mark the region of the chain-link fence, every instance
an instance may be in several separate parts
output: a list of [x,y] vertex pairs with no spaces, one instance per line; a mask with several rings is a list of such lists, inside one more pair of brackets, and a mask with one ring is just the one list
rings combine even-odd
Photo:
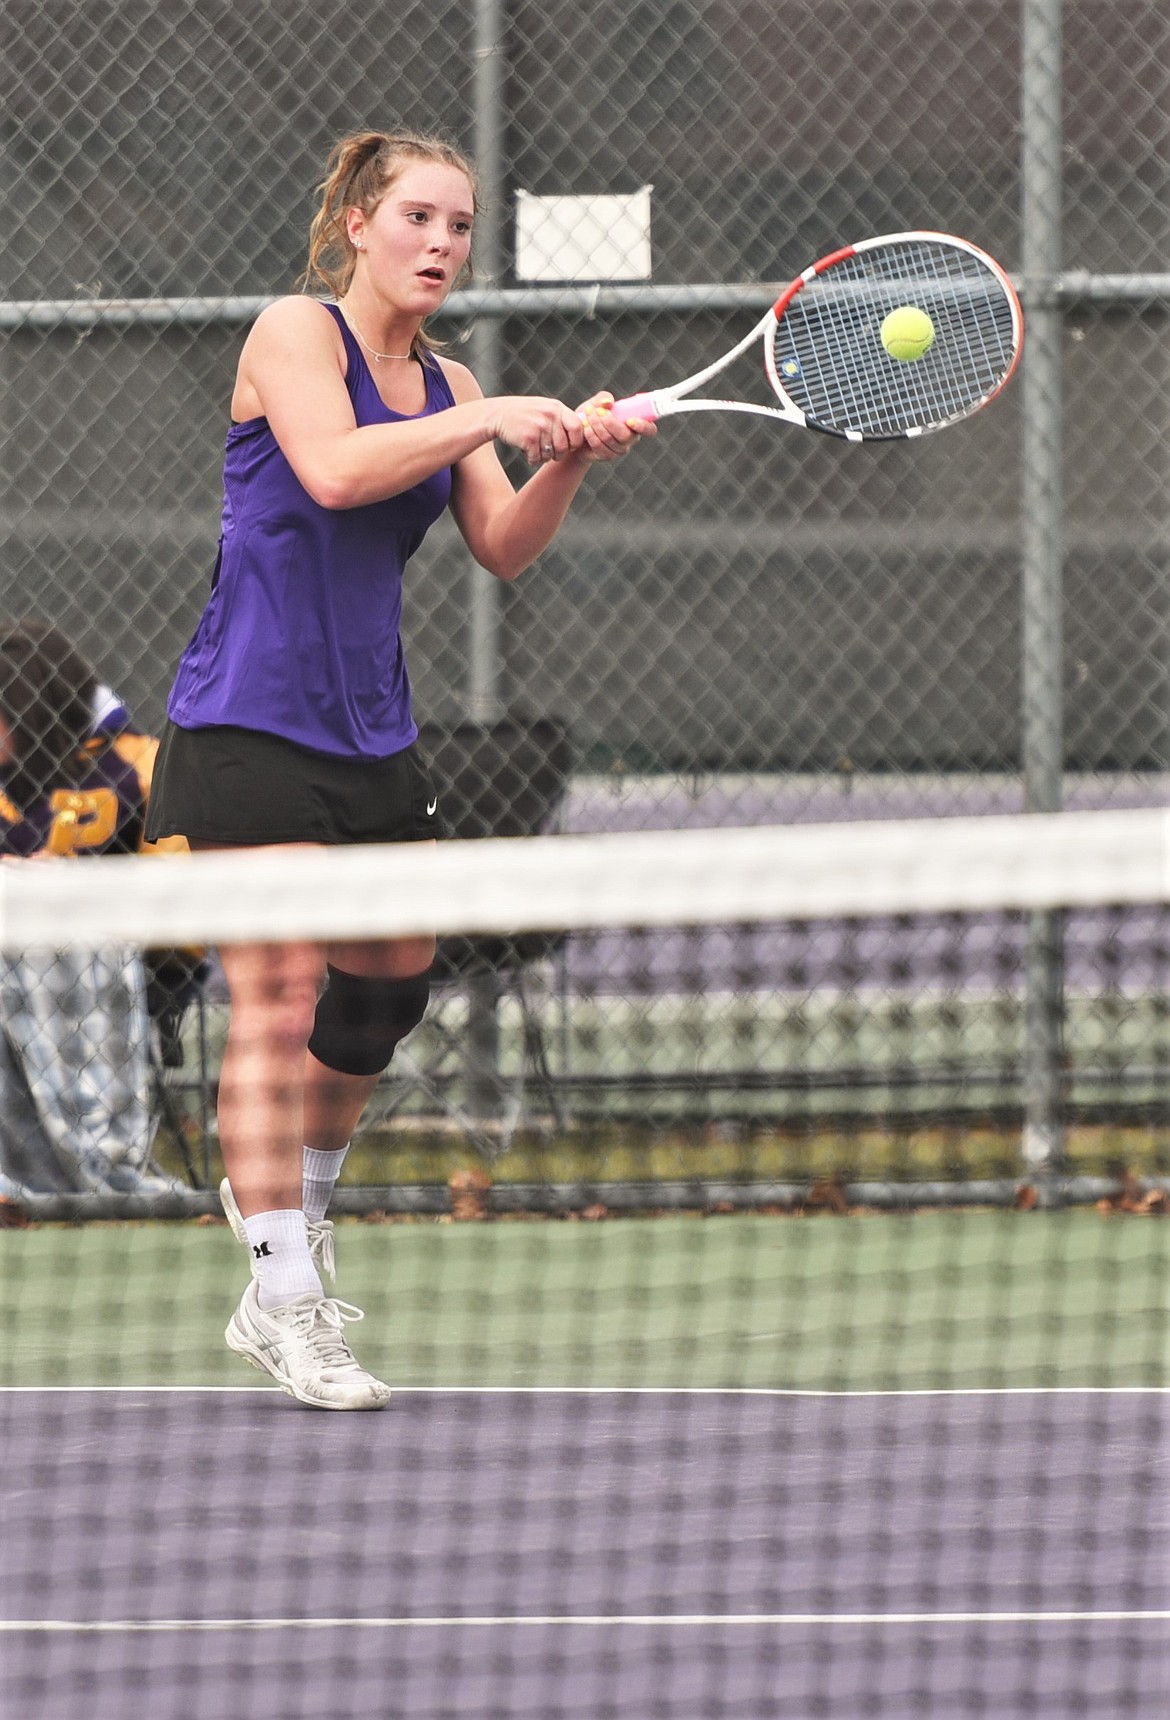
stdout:
[[[591,478],[555,545],[517,586],[499,590],[473,569],[453,525],[435,528],[408,577],[407,646],[419,715],[434,724],[553,717],[571,736],[572,758],[558,819],[572,829],[1160,803],[1170,762],[1170,644],[1166,510],[1170,15],[1160,0],[645,0],[304,5],[299,0],[3,0],[0,11],[5,252],[1,293],[4,459],[0,615],[55,620],[148,729],[158,730],[175,662],[205,601],[218,526],[219,476],[233,364],[254,313],[296,282],[323,160],[337,136],[369,123],[444,129],[478,158],[485,183],[475,282],[450,300],[440,328],[491,391],[554,393],[568,400],[672,381],[715,357],[769,302],[769,289],[841,242],[921,226],[968,236],[1000,258],[1019,281],[1029,329],[1023,382],[963,429],[917,443],[854,447],[717,413],[669,424],[654,448]],[[516,196],[631,194],[650,186],[652,273],[648,280],[531,281],[516,270]]]

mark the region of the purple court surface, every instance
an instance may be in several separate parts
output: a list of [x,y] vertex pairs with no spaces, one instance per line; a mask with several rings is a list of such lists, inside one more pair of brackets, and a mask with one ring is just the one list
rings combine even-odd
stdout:
[[1165,1720],[1170,1705],[1170,1394],[1143,1390],[852,1394],[409,1390],[380,1415],[328,1415],[301,1409],[272,1390],[123,1390],[2,1393],[0,1711],[6,1720],[300,1720],[520,1720],[863,1720]]

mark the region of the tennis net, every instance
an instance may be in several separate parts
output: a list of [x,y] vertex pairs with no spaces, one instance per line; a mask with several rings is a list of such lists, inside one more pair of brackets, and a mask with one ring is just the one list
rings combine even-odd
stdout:
[[[65,972],[56,1005],[75,1008],[87,963],[145,949],[196,953],[169,1063],[151,1040],[157,1131],[148,1176],[9,1188],[0,1209],[4,1542],[0,1568],[0,1705],[6,1717],[282,1715],[809,1720],[1164,1715],[1170,1695],[1168,1192],[1170,1183],[1170,814],[1144,811],[454,843],[428,848],[100,860],[0,867],[0,948],[11,987]],[[338,1295],[367,1316],[344,1327],[362,1364],[393,1389],[385,1413],[335,1416],[290,1401],[223,1344],[250,1265],[220,1206],[215,1101],[227,1008],[216,953],[246,944],[416,936],[439,934],[430,1009],[373,1095],[332,1200]],[[272,1115],[261,1069],[237,1063],[236,1115]]]

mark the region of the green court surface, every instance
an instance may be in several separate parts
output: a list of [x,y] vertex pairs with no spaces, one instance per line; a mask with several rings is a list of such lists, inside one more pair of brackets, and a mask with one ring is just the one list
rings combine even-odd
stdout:
[[[339,1294],[365,1309],[367,1319],[349,1333],[364,1364],[401,1386],[737,1387],[836,1390],[1164,1385],[1170,1377],[1170,1223],[1076,1209],[1061,1213],[953,1212],[837,1217],[683,1216],[586,1222],[557,1221],[338,1223]],[[5,1329],[0,1386],[161,1385],[256,1385],[260,1378],[224,1348],[221,1331],[246,1278],[244,1257],[224,1225],[160,1224],[50,1226],[0,1232],[0,1297]]]

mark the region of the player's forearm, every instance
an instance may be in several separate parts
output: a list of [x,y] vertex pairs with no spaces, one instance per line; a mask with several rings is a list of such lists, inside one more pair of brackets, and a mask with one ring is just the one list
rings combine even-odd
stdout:
[[493,429],[486,401],[473,401],[415,421],[356,428],[313,451],[297,476],[313,499],[326,509],[347,509],[387,500],[414,487],[445,467],[450,466],[493,439]]
[[486,521],[477,541],[471,545],[477,560],[496,577],[509,582],[525,571],[553,541],[588,470],[589,461],[578,455],[545,465]]

